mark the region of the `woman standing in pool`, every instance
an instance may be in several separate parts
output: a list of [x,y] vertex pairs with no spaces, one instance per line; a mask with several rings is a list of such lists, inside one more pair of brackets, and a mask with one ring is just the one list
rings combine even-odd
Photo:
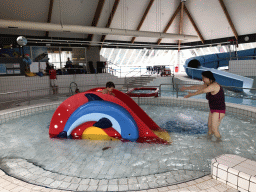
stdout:
[[221,122],[225,115],[225,108],[226,110],[224,92],[221,86],[216,82],[212,72],[210,71],[205,71],[203,72],[202,73],[202,80],[204,83],[204,85],[198,85],[187,87],[183,87],[182,86],[181,91],[188,90],[197,90],[197,91],[193,93],[189,93],[188,95],[184,96],[184,98],[189,98],[189,97],[201,94],[206,93],[206,97],[209,103],[210,111],[208,121],[208,136],[211,136],[213,133],[217,139],[218,139],[222,138],[219,132],[219,126]]

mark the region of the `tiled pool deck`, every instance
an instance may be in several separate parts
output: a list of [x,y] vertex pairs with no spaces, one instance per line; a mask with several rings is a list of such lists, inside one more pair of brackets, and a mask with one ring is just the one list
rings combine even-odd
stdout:
[[[0,192],[32,192],[37,191],[44,192],[79,191],[128,191],[128,184],[119,185],[115,184],[105,183],[96,183],[90,180],[88,181],[76,181],[70,182],[60,181],[59,184],[65,185],[69,188],[74,188],[70,190],[60,190],[43,187],[38,185],[34,185],[17,179],[13,177],[7,175],[2,171],[0,169]],[[237,190],[226,185],[214,179],[213,180],[210,176],[206,176],[199,179],[185,183],[179,184],[161,188],[157,188],[148,190],[139,190],[142,192],[158,192],[191,191],[220,192],[226,191],[229,192],[236,192]],[[52,180],[51,183],[57,183],[57,181]]]
[[[120,179],[103,180],[83,179],[76,177],[65,176],[48,171],[43,169],[24,159],[14,158],[1,158],[1,164],[5,166],[6,173],[0,170],[0,191],[3,192],[8,191],[15,192],[24,191],[22,192],[39,191],[62,191],[60,189],[66,189],[63,191],[142,191],[145,189],[150,192],[159,191],[238,191],[214,179],[212,179],[210,175],[202,177],[198,179],[183,183],[174,185],[157,188],[158,185],[153,185],[155,183],[163,181],[168,177],[168,173],[154,175],[150,176],[143,176],[139,178],[135,177]],[[61,101],[41,104],[36,104],[32,106],[22,106],[15,108],[0,111],[0,124],[10,120],[38,112],[46,111],[56,109],[61,102]],[[171,98],[143,98],[137,99],[133,99],[140,104],[174,105],[178,106],[195,107],[203,109],[207,108],[208,104],[206,100],[195,99]],[[227,103],[227,113],[231,113],[243,115],[255,118],[256,116],[256,108],[234,104]],[[175,173],[181,175],[186,175],[185,171],[180,170]]]

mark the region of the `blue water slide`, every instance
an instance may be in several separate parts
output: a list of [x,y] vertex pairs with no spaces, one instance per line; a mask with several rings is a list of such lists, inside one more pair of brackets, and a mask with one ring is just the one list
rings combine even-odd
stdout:
[[[238,75],[230,73],[224,71],[216,70],[220,67],[228,66],[229,64],[230,57],[230,53],[221,53],[217,54],[214,54],[195,57],[187,59],[184,66],[186,72],[188,76],[194,79],[202,79],[202,72],[205,71],[210,71],[213,73],[216,80],[220,85],[227,86],[231,86],[245,88],[252,88],[253,84],[253,79]],[[253,58],[249,56],[256,56],[256,48],[252,49],[251,49],[240,51],[238,51],[237,54],[239,60],[246,60],[251,59]],[[237,88],[233,88],[233,90],[238,91],[243,91],[247,93],[250,91]],[[235,54],[233,51],[231,54],[233,57]]]

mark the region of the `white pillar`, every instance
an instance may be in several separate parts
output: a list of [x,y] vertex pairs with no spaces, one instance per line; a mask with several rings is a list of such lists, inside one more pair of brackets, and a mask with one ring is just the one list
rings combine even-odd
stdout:
[[154,61],[156,57],[158,54],[159,50],[157,50],[155,55],[151,62],[150,61],[150,65],[153,65],[154,63]]
[[213,53],[210,48],[211,47],[207,47],[208,51],[212,54]]
[[141,49],[138,54],[133,63],[134,65],[137,60],[142,50],[143,49]]
[[118,58],[121,51],[121,50],[120,48],[115,58],[113,63],[115,64]]
[[196,54],[196,56],[200,56],[200,53],[199,55],[196,49],[193,49]]
[[110,59],[113,53],[114,49],[113,47],[112,49],[109,56],[107,60],[110,61]]
[[227,48],[224,46],[222,46],[225,52],[228,52]]
[[121,66],[127,54],[128,50],[128,48],[125,52],[125,53],[120,63]]
[[203,49],[204,48],[200,48],[201,52],[202,50],[203,55],[206,55]]
[[216,51],[216,53],[219,53],[219,51],[217,47],[214,47]]
[[129,64],[130,60],[132,57],[135,51],[135,49],[134,49],[126,64],[127,66]]
[[140,62],[141,64],[142,65],[144,64],[142,63],[144,58],[148,51],[148,48],[143,55],[143,56]]
[[101,54],[104,58],[105,51],[106,53],[106,48],[102,48],[102,54]]
[[153,55],[154,50],[151,50],[151,51],[147,60],[146,61],[148,64],[149,62],[148,61],[150,60],[152,53]]

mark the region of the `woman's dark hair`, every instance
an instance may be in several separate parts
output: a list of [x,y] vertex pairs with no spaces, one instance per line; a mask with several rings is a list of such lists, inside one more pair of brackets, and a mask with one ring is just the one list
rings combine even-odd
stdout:
[[115,89],[115,84],[114,83],[110,81],[111,82],[107,82],[106,84],[106,88],[109,88],[114,87]]
[[203,76],[209,79],[213,82],[215,82],[215,79],[213,73],[210,71],[204,71],[203,73],[202,71],[202,76]]

